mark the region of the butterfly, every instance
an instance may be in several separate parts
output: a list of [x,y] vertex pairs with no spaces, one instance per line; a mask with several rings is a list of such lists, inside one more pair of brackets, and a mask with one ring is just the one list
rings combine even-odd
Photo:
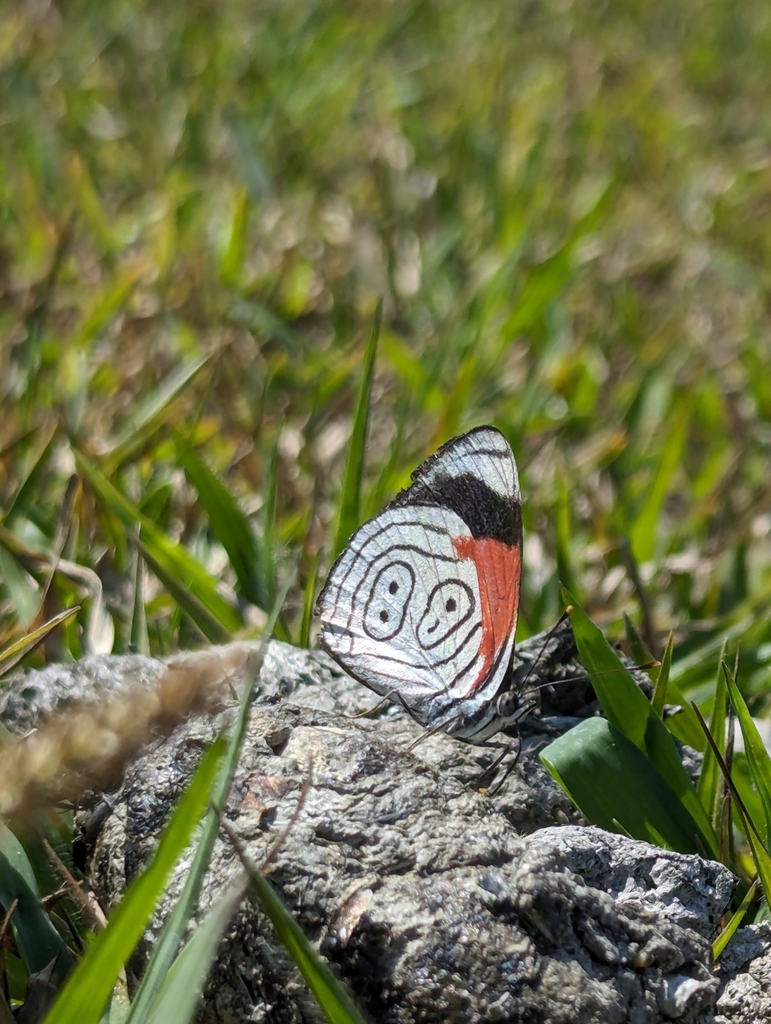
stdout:
[[510,684],[519,601],[522,557],[522,519],[517,467],[511,447],[500,430],[484,425],[447,442],[412,473],[412,482],[380,513],[356,531],[330,571],[316,606],[322,626],[318,642],[348,673],[379,694],[396,700],[428,731],[440,730],[472,744],[484,744],[503,728],[519,721],[532,708]]

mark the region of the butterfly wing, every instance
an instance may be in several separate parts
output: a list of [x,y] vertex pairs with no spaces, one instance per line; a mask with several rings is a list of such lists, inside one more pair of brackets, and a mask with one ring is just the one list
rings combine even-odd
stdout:
[[396,693],[417,719],[430,726],[462,711],[464,718],[491,701],[504,682],[513,650],[518,604],[521,561],[521,513],[515,460],[505,437],[492,427],[484,427],[452,440],[414,472],[412,485],[396,497],[384,511],[359,529],[333,567],[317,604],[322,624],[320,643],[346,670],[380,694]]

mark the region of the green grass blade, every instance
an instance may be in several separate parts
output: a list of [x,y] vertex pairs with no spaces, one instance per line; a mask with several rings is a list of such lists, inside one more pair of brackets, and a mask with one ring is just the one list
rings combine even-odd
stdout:
[[142,446],[158,429],[165,420],[172,415],[174,402],[211,359],[211,355],[207,355],[182,366],[168,377],[138,405],[131,415],[128,422],[115,440],[105,456],[105,466],[112,470],[123,462]]
[[660,665],[657,670],[651,704],[656,715],[662,720],[666,700],[673,653],[674,635],[670,630],[668,641]]
[[86,315],[76,337],[69,342],[71,350],[87,349],[108,325],[112,319],[126,303],[134,290],[143,272],[142,267],[138,265],[117,269],[104,287]]
[[364,359],[362,375],[345,472],[338,525],[335,540],[335,556],[341,551],[351,535],[360,524],[361,489],[369,414],[371,390],[382,315],[382,299],[377,307]]
[[[764,830],[758,829],[764,837],[766,846],[771,845],[771,759],[741,693],[728,666],[724,662],[722,666],[731,703],[735,710],[742,733],[747,763],[754,786],[760,797],[765,819]],[[766,896],[771,895],[771,890],[765,890]]]
[[137,547],[149,567],[179,607],[186,613],[199,629],[203,637],[213,643],[224,643],[232,638],[232,633],[224,627],[218,617],[213,614],[204,602],[196,596],[177,572],[178,563],[163,546],[151,542],[146,545],[143,531],[136,540]]
[[563,600],[565,607],[572,606],[570,621],[583,664],[590,673],[595,691],[609,720],[619,729],[641,750],[645,752],[648,721],[652,714],[651,706],[615,652],[570,593],[563,588]]
[[[665,723],[669,731],[680,741],[701,752],[705,749],[704,736],[698,721],[691,708],[689,703],[672,680],[672,666],[673,646],[668,643],[664,659],[668,658],[665,675],[666,685],[664,692],[664,699],[679,706],[679,710],[666,718]],[[643,665],[655,661],[653,657],[629,616],[624,613],[625,631],[632,658],[638,664]],[[661,667],[648,670],[648,674],[655,686],[662,678]],[[660,692],[658,698],[654,695],[654,704],[662,699]]]
[[14,902],[18,901],[11,920],[20,954],[29,973],[37,973],[56,959],[56,977],[61,981],[72,968],[73,962],[71,954],[43,908],[33,870],[23,846],[10,830],[0,821],[0,906],[5,914]]
[[550,744],[540,755],[541,761],[587,819],[606,830],[619,832],[684,853],[700,853],[700,829],[677,795],[647,757],[612,724],[600,717],[586,720]]
[[244,186],[237,191],[232,214],[228,241],[220,262],[220,275],[224,283],[236,288],[243,268],[246,232],[250,208],[248,190]]
[[673,475],[683,462],[683,450],[685,445],[690,415],[690,407],[686,405],[682,408],[672,429],[664,442],[660,457],[640,513],[631,527],[630,534],[631,549],[638,563],[644,563],[652,558],[656,547],[657,531],[662,519],[662,509]]
[[[668,658],[665,674],[662,676],[663,661],[661,666],[646,669],[648,675],[655,684],[665,678],[664,699],[680,708],[666,717],[665,722],[666,727],[675,738],[701,752],[705,746],[703,733],[690,705],[671,678],[673,649],[669,650],[669,645],[664,659]],[[625,612],[624,617],[626,635],[632,659],[639,665],[645,665],[656,662],[629,616]],[[660,690],[658,697],[654,694],[654,706],[662,699]]]
[[[725,795],[725,787],[721,770],[711,745],[708,744],[705,750],[697,790],[702,805],[709,816],[715,830],[719,834]],[[713,710],[709,725],[709,731],[720,754],[725,756],[726,744],[727,694],[726,676],[722,671],[722,660],[718,669]]]
[[749,888],[740,906],[732,916],[713,943],[712,948],[713,959],[716,964],[724,950],[744,919],[758,892],[758,879],[755,879]]
[[24,512],[30,503],[34,502],[36,489],[40,487],[39,483],[43,468],[47,462],[57,435],[57,431],[55,427],[48,434],[26,475],[8,504],[3,520],[6,526],[11,527],[16,516]]
[[755,824],[749,816],[742,801],[737,799],[735,794],[735,805],[742,820],[744,832],[749,844],[754,862],[762,885],[764,897],[768,900],[768,895],[771,891],[771,856],[767,848],[761,840],[756,830]]
[[162,581],[166,586],[171,579],[178,581],[174,596],[177,601],[180,590],[188,590],[207,612],[207,622],[214,619],[221,625],[215,631],[218,635],[211,635],[209,627],[203,631],[214,641],[221,641],[240,629],[241,623],[237,610],[217,592],[217,583],[196,560],[181,546],[170,541],[80,452],[74,451],[77,468],[97,495],[121,522],[129,532],[139,526],[141,530],[141,548],[154,570],[159,566],[164,575]]
[[574,593],[578,593],[578,582],[572,565],[570,541],[572,535],[571,520],[571,494],[566,473],[560,473],[558,480],[558,498],[555,510],[554,525],[556,548],[558,579],[567,589]]
[[251,879],[252,887],[264,911],[269,918],[280,940],[296,964],[330,1024],[366,1024],[348,995],[327,966],[315,952],[297,923],[289,913],[264,877],[257,872]]
[[39,899],[40,894],[34,871],[28,855],[23,845],[14,833],[0,820],[0,854],[6,857],[7,861],[19,874],[35,897]]
[[[246,884],[243,876],[223,893],[206,915],[171,967],[148,1018],[149,1024],[187,1024],[193,1017],[222,936],[244,895]],[[133,1020],[130,1014],[128,1020]]]
[[259,551],[262,560],[261,573],[266,582],[270,597],[269,606],[272,606],[276,590],[276,511],[278,491],[278,439],[272,448],[265,477],[262,516],[263,543]]
[[[625,632],[630,651],[631,657],[636,664],[641,665],[646,665],[656,660],[651,653],[629,615],[625,612],[623,618],[624,618]],[[653,678],[653,672],[649,671],[649,677]]]
[[328,966],[312,947],[299,925],[285,907],[267,879],[246,857],[231,829],[223,821],[223,827],[229,836],[249,877],[251,886],[264,912],[270,920],[278,937],[297,966],[330,1024],[367,1024],[341,984],[335,977]]
[[568,592],[563,589],[564,606],[572,605],[571,623],[582,662],[591,675],[593,686],[608,719],[642,752],[646,755],[676,794],[698,826],[705,847],[714,857],[718,849],[715,833],[683,766],[676,746],[669,732],[602,634]]
[[13,610],[15,623],[25,629],[33,623],[39,611],[40,601],[40,589],[34,585],[32,573],[26,571],[22,562],[13,551],[9,549],[5,542],[10,532],[0,525],[0,531],[3,535],[0,539],[0,583]]
[[222,759],[225,743],[220,738],[208,750],[163,832],[153,858],[139,876],[132,882],[120,903],[113,912],[106,927],[94,940],[87,954],[72,973],[46,1019],[46,1024],[98,1024],[119,974],[142,934],[175,864],[188,845],[194,830],[210,801],[210,796]]
[[674,681],[670,672],[667,688],[667,698],[669,702],[678,706],[679,710],[666,718],[665,724],[668,730],[675,738],[700,752],[705,750],[706,744],[702,730],[688,700]]
[[249,681],[244,685],[237,718],[231,730],[221,768],[212,792],[211,804],[205,819],[194,857],[178,900],[164,925],[133,1001],[130,1017],[131,1024],[145,1024],[155,1000],[174,959],[188,923],[194,912],[217,835],[219,821],[231,788],[248,723],[252,697],[258,680],[267,647],[293,578],[290,573],[272,610],[252,666]]
[[247,517],[231,494],[182,436],[174,430],[174,438],[178,459],[189,481],[195,489],[213,532],[226,551],[244,597],[251,603],[268,612],[271,605],[271,587],[263,572],[265,557],[259,550],[259,544]]
[[319,553],[314,559],[309,572],[304,592],[303,609],[298,646],[304,648],[310,648],[310,636],[314,613],[317,581],[321,557]]
[[771,891],[771,855],[761,839],[756,823],[750,815],[725,761],[695,703],[694,710],[699,719],[708,742],[719,765],[727,788],[730,792],[734,805],[741,820],[742,828],[750,847],[754,863],[763,888],[764,899],[768,902],[768,895]]
[[130,633],[130,648],[132,652],[147,656],[150,656],[150,646],[144,597],[144,587],[143,582],[144,572],[143,561],[138,544],[135,544],[134,558],[132,610]]

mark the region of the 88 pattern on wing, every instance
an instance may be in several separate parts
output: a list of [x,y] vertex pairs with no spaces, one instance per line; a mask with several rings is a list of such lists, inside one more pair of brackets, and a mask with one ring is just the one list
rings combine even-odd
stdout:
[[510,672],[518,610],[522,543],[521,510],[516,462],[507,440],[497,429],[485,426],[451,440],[413,473],[413,484],[355,533],[331,570],[316,607],[322,623],[320,643],[347,671],[378,693],[395,698],[426,728],[442,728],[461,739],[479,744],[521,715],[521,706],[510,691]]

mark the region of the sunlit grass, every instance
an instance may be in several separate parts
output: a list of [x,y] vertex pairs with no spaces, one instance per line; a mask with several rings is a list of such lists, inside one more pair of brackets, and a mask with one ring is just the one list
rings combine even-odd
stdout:
[[[740,651],[736,681],[753,715],[768,712],[771,657],[771,336],[768,329],[771,168],[767,108],[771,85],[771,22],[761,1],[594,6],[577,2],[313,5],[301,0],[257,9],[233,2],[176,6],[81,0],[65,5],[5,5],[0,14],[0,652],[6,668],[116,651],[159,653],[260,633],[287,565],[299,564],[276,634],[297,644],[313,642],[313,596],[347,530],[382,507],[421,459],[456,432],[490,421],[506,432],[519,462],[524,499],[525,551],[520,637],[552,625],[560,611],[559,583],[569,587],[608,637],[640,638],[658,659],[675,630],[667,694],[720,723],[725,680],[716,687],[716,666]],[[711,815],[722,795],[710,757],[701,796]],[[696,742],[690,717],[677,738]]]
[[[137,576],[135,552],[148,553],[139,518],[130,529],[88,481],[63,505],[74,448],[153,524],[164,544],[179,542],[220,588],[220,601],[269,596],[270,576],[288,551],[302,552],[300,575],[284,627],[299,639],[308,575],[331,548],[361,362],[377,299],[385,299],[360,513],[374,513],[432,446],[470,425],[492,420],[507,432],[522,463],[527,537],[523,632],[549,624],[558,610],[557,577],[578,585],[590,609],[616,629],[624,610],[636,618],[647,601],[658,638],[675,626],[692,687],[713,677],[700,674],[702,648],[745,633],[743,683],[762,690],[767,670],[771,589],[768,511],[769,336],[764,326],[768,163],[763,132],[769,32],[760,3],[734,8],[692,3],[673,13],[664,5],[608,11],[598,22],[584,5],[412,7],[284,6],[258,15],[236,5],[175,11],[118,4],[8,9],[3,15],[2,237],[4,246],[0,450],[0,487],[7,526],[31,548],[96,569],[105,586],[118,651],[130,647],[138,580],[151,650],[166,650],[251,629],[261,618],[186,605],[158,559]],[[251,597],[242,560],[226,549],[202,497],[185,485],[175,428],[252,519],[256,559]],[[41,573],[2,547],[3,631],[10,640],[36,621]],[[56,571],[49,599],[56,611],[84,597],[84,586]],[[62,644],[76,656],[87,650],[88,601]],[[37,659],[64,653],[51,642]]]

